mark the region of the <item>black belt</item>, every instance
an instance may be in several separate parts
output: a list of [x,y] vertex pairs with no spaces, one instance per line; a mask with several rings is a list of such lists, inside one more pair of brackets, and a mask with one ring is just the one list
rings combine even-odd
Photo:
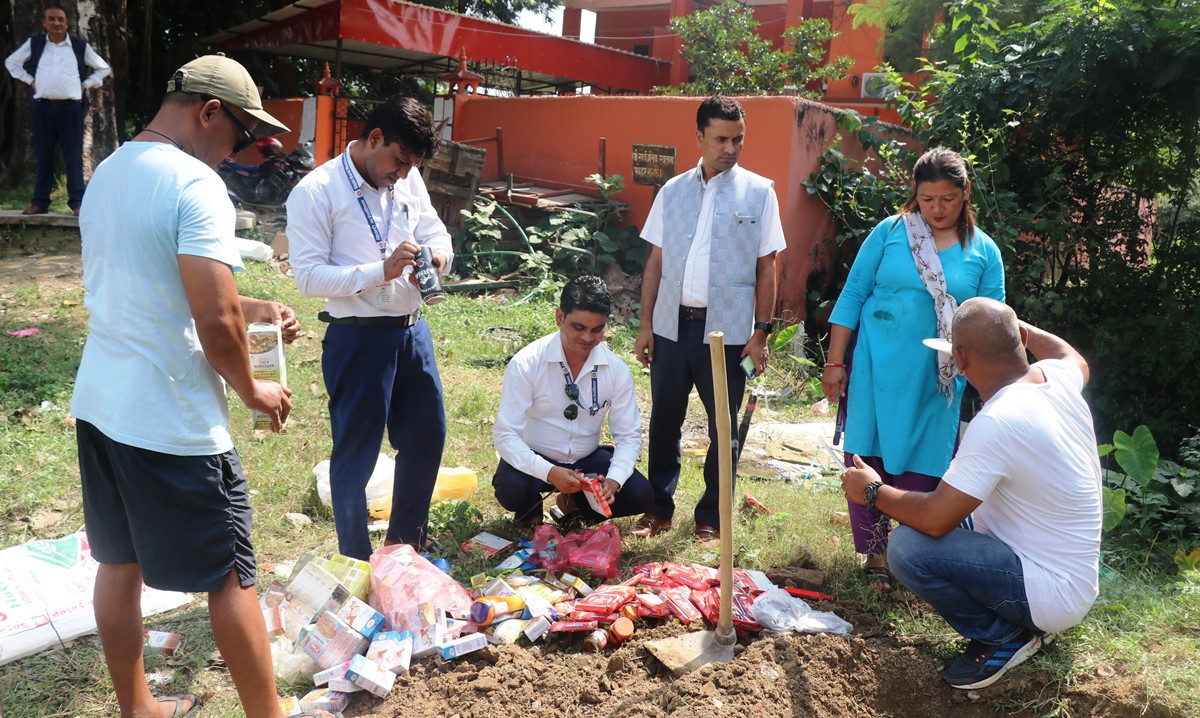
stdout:
[[35,101],[51,104],[81,103],[83,100],[63,99],[48,99],[34,98],[37,100]]
[[692,307],[680,306],[679,315],[679,319],[686,321],[706,321],[706,308],[702,307]]
[[341,317],[334,317],[324,310],[317,314],[320,321],[332,324],[349,325],[382,328],[407,328],[416,324],[420,318],[420,311],[411,314],[399,316],[382,316],[360,317],[355,316]]

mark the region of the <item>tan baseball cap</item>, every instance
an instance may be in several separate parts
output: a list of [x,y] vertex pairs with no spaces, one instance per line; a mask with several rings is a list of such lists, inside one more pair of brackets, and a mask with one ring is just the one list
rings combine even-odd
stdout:
[[178,69],[168,83],[167,92],[178,91],[198,94],[209,95],[245,111],[258,120],[252,131],[261,135],[274,135],[286,132],[290,129],[264,110],[258,90],[248,71],[238,62],[221,54],[201,56]]

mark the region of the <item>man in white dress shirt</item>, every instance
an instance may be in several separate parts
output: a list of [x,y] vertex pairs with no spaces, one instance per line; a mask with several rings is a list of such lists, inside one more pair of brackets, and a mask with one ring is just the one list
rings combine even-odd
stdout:
[[[602,493],[610,505],[613,517],[634,515],[648,510],[654,500],[649,481],[634,468],[642,446],[641,422],[632,375],[627,365],[603,343],[612,302],[601,278],[586,274],[570,281],[563,289],[555,319],[560,330],[531,343],[515,355],[506,369],[493,437],[501,461],[492,480],[497,501],[513,513],[519,528],[526,534],[543,520],[542,501],[545,494],[558,491],[558,507],[570,522],[594,523],[605,519],[581,497],[584,475],[595,474],[603,479]],[[606,415],[616,447],[600,445],[601,433]]]
[[68,23],[65,11],[56,5],[44,10],[43,23],[46,33],[31,37],[6,59],[5,66],[13,77],[31,87],[32,107],[33,141],[37,167],[31,204],[22,214],[47,214],[54,185],[53,158],[55,146],[61,147],[67,176],[68,206],[78,216],[85,188],[82,157],[84,126],[89,104],[85,90],[99,88],[111,71],[109,65],[80,37],[68,34]]
[[[717,442],[709,332],[724,332],[727,388],[733,426],[748,377],[738,363],[748,358],[758,375],[765,371],[776,296],[775,258],[786,246],[773,182],[738,165],[746,134],[745,111],[733,98],[718,96],[705,99],[697,109],[697,141],[702,155],[696,167],[670,179],[656,196],[640,236],[648,243],[641,293],[641,325],[633,353],[651,372],[652,410],[648,434],[648,477],[655,491],[655,502],[632,533],[646,538],[670,529],[675,509],[674,496],[682,467],[680,441],[693,387],[707,412],[710,443],[704,466],[705,489],[694,510],[694,538],[704,544],[719,539]],[[733,444],[735,468],[739,447]]]
[[288,197],[287,206],[291,266],[302,295],[328,298],[326,309],[317,316],[329,324],[323,340],[322,366],[328,397],[333,444],[330,474],[332,501],[340,553],[366,561],[372,552],[367,526],[365,488],[376,465],[385,428],[396,456],[392,508],[384,544],[408,543],[419,547],[424,543],[429,506],[443,451],[446,429],[442,389],[429,327],[421,317],[422,298],[413,278],[413,266],[422,248],[428,247],[439,273],[447,272],[453,255],[450,236],[432,206],[427,189],[415,168],[434,155],[439,145],[429,112],[413,98],[395,97],[378,106],[367,119],[359,139],[304,178]]

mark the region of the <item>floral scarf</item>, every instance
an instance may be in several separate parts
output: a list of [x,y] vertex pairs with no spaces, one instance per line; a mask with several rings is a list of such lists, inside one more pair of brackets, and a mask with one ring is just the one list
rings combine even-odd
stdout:
[[[957,307],[956,299],[948,292],[942,266],[933,236],[927,224],[919,212],[912,212],[904,215],[905,228],[914,260],[922,281],[933,300],[937,322],[937,336],[950,342],[953,317]],[[953,357],[936,351],[937,359],[938,390],[947,400],[948,406],[952,404],[955,393],[955,382],[958,371]]]

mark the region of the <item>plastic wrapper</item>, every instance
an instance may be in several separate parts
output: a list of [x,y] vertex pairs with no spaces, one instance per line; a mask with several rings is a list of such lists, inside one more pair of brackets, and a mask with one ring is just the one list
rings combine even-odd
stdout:
[[790,596],[785,590],[776,588],[767,591],[755,598],[751,611],[755,620],[763,627],[777,632],[830,633],[841,635],[849,634],[853,629],[853,625],[831,612],[823,612],[813,611],[809,605],[801,599]]
[[601,587],[584,598],[579,599],[574,603],[575,610],[604,614],[610,614],[617,611],[621,605],[633,599],[635,591],[632,587],[621,585]]
[[688,589],[679,587],[664,590],[660,595],[664,600],[670,612],[678,618],[686,625],[701,619],[702,615],[691,601]]
[[618,577],[619,573],[619,562],[621,551],[621,540],[618,528],[610,523],[598,527],[586,529],[577,533],[572,532],[564,536],[553,527],[548,525],[538,526],[535,532],[534,547],[542,564],[548,571],[556,573],[571,569],[587,571],[591,576],[601,580]]
[[370,560],[371,576],[370,605],[384,615],[390,628],[405,626],[407,614],[421,602],[431,602],[454,616],[468,616],[472,600],[466,590],[455,580],[418,554],[407,543],[381,547],[373,553]]

